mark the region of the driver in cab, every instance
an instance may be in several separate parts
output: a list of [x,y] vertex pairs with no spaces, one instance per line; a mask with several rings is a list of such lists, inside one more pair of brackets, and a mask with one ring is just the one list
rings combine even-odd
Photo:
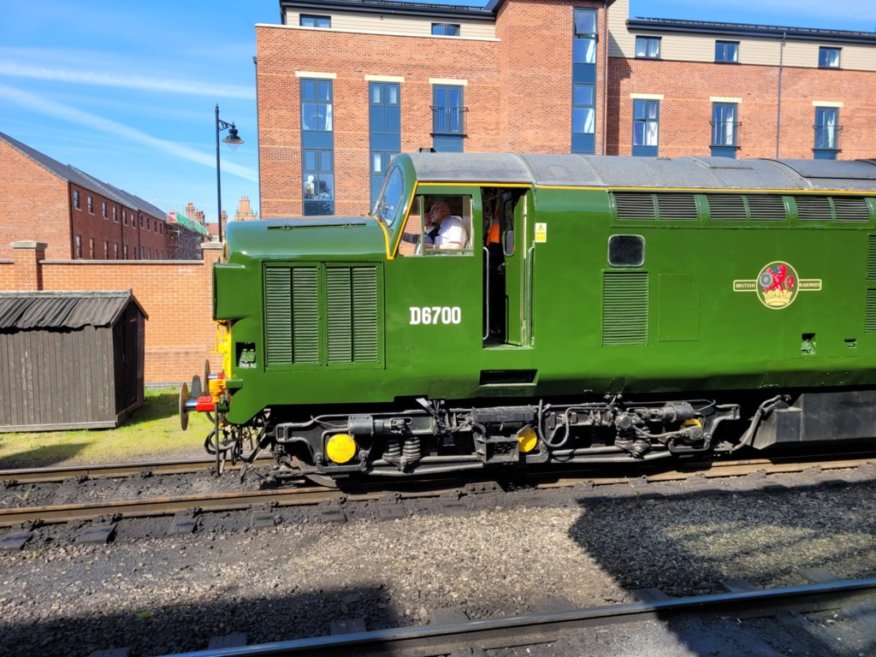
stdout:
[[425,250],[438,249],[463,249],[467,241],[467,235],[461,218],[455,215],[451,215],[449,206],[445,200],[435,200],[426,216],[424,246]]

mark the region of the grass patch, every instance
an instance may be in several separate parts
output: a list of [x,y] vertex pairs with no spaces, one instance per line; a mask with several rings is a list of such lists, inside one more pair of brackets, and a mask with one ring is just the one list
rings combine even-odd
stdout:
[[146,390],[144,404],[125,424],[115,429],[25,433],[0,433],[0,469],[19,467],[40,467],[64,464],[121,462],[154,458],[191,457],[204,456],[203,442],[211,426],[204,414],[190,413],[188,432],[180,429],[178,413],[178,390],[172,389]]

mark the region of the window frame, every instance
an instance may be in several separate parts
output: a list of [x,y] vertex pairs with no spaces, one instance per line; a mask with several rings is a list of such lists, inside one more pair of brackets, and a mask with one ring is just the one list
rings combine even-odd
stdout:
[[[432,92],[434,103],[431,107],[433,116],[432,125],[432,135],[466,137],[465,116],[467,109],[465,105],[465,87],[461,85],[443,85],[433,85]],[[438,105],[438,93],[444,94],[444,105]],[[450,103],[452,94],[458,94],[458,104]],[[443,111],[444,119],[439,121]],[[456,111],[456,119],[451,115]]]
[[[305,14],[299,14],[299,27],[304,27],[316,29],[331,29],[331,15]],[[304,24],[308,21],[314,24]]]
[[[837,154],[841,151],[839,139],[842,128],[840,122],[840,107],[832,106],[815,106],[813,145],[813,154],[815,159],[836,159]],[[832,135],[831,145],[824,145],[823,136],[826,130]],[[834,116],[834,125],[829,127],[824,119],[831,114]],[[822,136],[822,141],[819,140],[819,136]]]
[[[658,99],[640,98],[634,98],[633,103],[632,128],[633,126],[632,143],[632,154],[635,156],[656,156],[659,152],[659,144],[661,101]],[[648,131],[648,125],[652,123],[656,124],[656,144],[651,144],[647,143]],[[640,120],[636,118],[636,106],[643,103],[644,109],[644,118]],[[643,143],[637,143],[637,127],[641,124],[645,127],[642,133],[644,141]],[[656,116],[652,119],[648,117],[649,112],[648,109],[652,104],[656,106]],[[653,155],[649,153],[636,153],[637,147],[640,151],[644,149],[654,149]]]
[[[596,85],[588,83],[581,83],[573,82],[572,89],[572,131],[573,135],[578,134],[595,135],[596,127]],[[590,100],[590,104],[578,103],[576,99],[576,91],[578,87],[588,87],[591,91]],[[577,112],[583,112],[582,129],[577,130],[575,117]],[[586,130],[587,124],[587,110],[589,110],[592,125],[590,130]]]
[[[300,112],[300,122],[302,132],[311,133],[334,133],[333,100],[334,96],[332,79],[323,78],[301,78],[299,106]],[[309,116],[306,109],[311,106],[316,110],[316,117],[322,117],[321,123],[322,127],[309,127],[305,117]],[[312,98],[304,94],[309,84],[314,84],[314,93]],[[322,99],[320,93],[324,88],[328,88],[328,99]],[[320,125],[319,121],[314,125]]]
[[[738,148],[738,129],[740,125],[738,120],[739,110],[739,104],[727,102],[712,102],[711,136],[710,147],[731,148]],[[719,116],[722,110],[732,110],[732,138],[728,144],[716,138],[716,136],[726,135],[725,128],[727,124],[727,116]]]
[[[598,57],[597,53],[598,33],[598,10],[594,8],[588,8],[576,7],[574,9],[572,26],[573,28],[573,55],[572,59],[573,65],[586,65],[595,66]],[[579,16],[584,16],[585,14],[592,15],[593,31],[579,31]]]
[[[833,46],[819,46],[818,63],[818,69],[842,69],[842,48]],[[830,63],[831,59],[825,56],[829,54],[836,53],[836,65]]]
[[[714,62],[721,64],[739,64],[740,41],[720,40],[715,40],[715,55]],[[733,59],[727,59],[726,56],[729,47],[732,47]]]
[[452,23],[431,23],[431,35],[436,36],[457,37],[461,36],[461,25]]
[[[656,36],[636,35],[635,48],[635,59],[647,59],[658,60],[662,59],[662,37]],[[656,54],[650,54],[650,46],[656,43]],[[644,53],[640,55],[640,43],[645,43]]]

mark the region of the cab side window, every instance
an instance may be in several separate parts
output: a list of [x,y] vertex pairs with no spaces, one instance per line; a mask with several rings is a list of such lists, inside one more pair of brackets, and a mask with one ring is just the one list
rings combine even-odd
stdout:
[[461,195],[438,196],[422,195],[416,197],[404,229],[398,253],[403,256],[464,255],[472,255],[472,197]]

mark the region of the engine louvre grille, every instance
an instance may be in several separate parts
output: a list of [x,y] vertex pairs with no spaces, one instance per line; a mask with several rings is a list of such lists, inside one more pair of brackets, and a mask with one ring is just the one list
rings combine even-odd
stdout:
[[265,306],[266,360],[268,366],[299,364],[322,365],[378,365],[382,363],[380,293],[380,274],[378,266],[270,266],[265,269]]
[[619,219],[656,219],[656,210],[654,200],[654,195],[649,193],[627,192],[614,192],[613,194],[617,210],[617,215]]
[[694,195],[689,193],[659,193],[655,195],[657,202],[660,218],[669,220],[680,219],[698,219],[698,214],[696,202]]
[[804,220],[818,220],[827,221],[831,220],[833,215],[829,196],[795,196],[795,201],[797,206],[799,219]]
[[746,196],[749,208],[750,216],[753,220],[786,220],[786,210],[783,197],[771,194],[759,194]]
[[319,359],[319,344],[318,271],[316,267],[274,267],[265,270],[265,322],[268,365],[295,363],[317,363]]
[[845,197],[839,196],[833,198],[834,207],[837,220],[862,221],[868,221],[870,218],[870,210],[865,198],[861,197]]
[[647,272],[605,272],[603,290],[603,345],[645,345],[648,340],[648,314],[649,280]]
[[326,270],[326,280],[328,355],[328,363],[378,362],[379,354],[378,346],[377,279],[376,267],[331,267]]
[[727,220],[746,220],[746,209],[743,195],[737,194],[708,194],[707,196],[710,212],[710,219]]
[[865,317],[865,332],[869,334],[876,333],[876,289],[867,289],[866,292]]
[[868,237],[867,271],[867,280],[876,280],[876,234],[870,234]]

